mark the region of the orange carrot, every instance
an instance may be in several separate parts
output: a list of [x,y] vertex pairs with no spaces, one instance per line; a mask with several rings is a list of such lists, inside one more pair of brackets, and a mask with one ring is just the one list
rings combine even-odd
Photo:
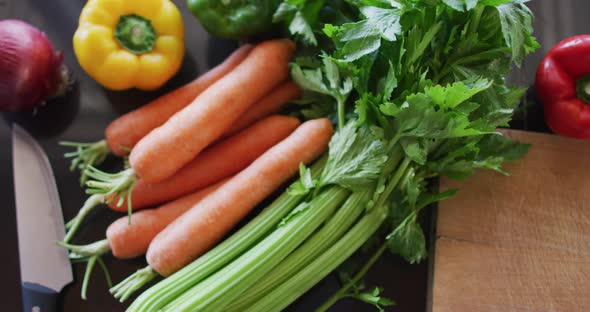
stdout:
[[290,81],[288,81],[283,83],[274,89],[270,93],[257,103],[251,107],[232,125],[230,129],[225,132],[222,137],[223,138],[233,135],[253,123],[265,117],[276,113],[289,101],[297,99],[301,96],[301,91],[297,85]]
[[[291,134],[300,123],[296,118],[276,115],[268,117],[234,135],[215,144],[205,150],[185,167],[170,178],[158,183],[148,183],[140,179],[136,183],[132,191],[132,210],[153,206],[166,202],[208,186],[222,179],[235,174],[246,167],[257,158],[273,146]],[[68,243],[76,233],[85,217],[95,208],[106,200],[104,195],[94,195],[89,197],[76,216],[66,224],[67,232],[64,242]],[[107,202],[112,210],[123,212],[129,209],[129,205],[119,205],[119,200],[114,193],[106,196]],[[124,197],[121,203],[126,203],[128,198]]]
[[119,156],[124,156],[129,154],[129,152],[137,142],[155,128],[163,124],[175,113],[191,103],[194,99],[206,89],[231,71],[247,57],[253,47],[252,45],[244,45],[231,54],[225,61],[191,82],[169,93],[164,95],[149,103],[116,119],[110,123],[105,132],[105,136],[111,152]]
[[[150,206],[171,200],[209,185],[224,178],[235,174],[246,167],[266,151],[279,142],[290,135],[300,124],[299,120],[293,117],[275,115],[266,118],[230,137],[213,145],[205,150],[188,164],[171,177],[161,182],[149,183],[141,179],[137,183],[132,192],[133,210]],[[113,201],[108,204],[114,210],[123,212],[128,209],[125,204],[117,206],[117,201]]]
[[292,41],[282,39],[263,42],[255,47],[246,58],[233,70],[203,92],[189,105],[175,114],[162,125],[153,130],[136,144],[130,154],[129,158],[131,166],[138,177],[148,182],[159,182],[171,176],[194,158],[206,147],[217,139],[249,108],[280,83],[286,79],[289,73],[288,63],[296,47]]
[[147,209],[134,214],[133,224],[128,224],[126,217],[122,217],[113,222],[107,229],[106,236],[112,253],[116,258],[123,259],[136,257],[145,254],[152,239],[162,230],[175,219],[221,186],[228,179],[225,179],[215,184],[191,194],[186,195],[166,204],[154,209]]
[[158,98],[150,103],[124,115],[112,121],[105,131],[105,139],[91,143],[83,143],[64,141],[59,143],[63,145],[76,149],[65,154],[65,158],[71,158],[70,171],[81,169],[80,183],[84,184],[87,180],[86,169],[102,163],[111,152],[119,156],[126,156],[138,141],[152,130],[165,122],[169,117],[189,104],[205,89],[221,78],[243,61],[252,49],[253,45],[244,45],[227,58],[224,62],[198,78],[182,87]]
[[107,229],[106,234],[106,238],[87,245],[75,245],[64,242],[57,242],[57,244],[69,250],[80,260],[88,262],[84,280],[82,286],[82,298],[86,297],[86,289],[88,285],[88,278],[93,270],[94,264],[98,261],[105,272],[108,280],[110,279],[107,269],[100,257],[110,251],[116,258],[123,259],[133,258],[145,254],[152,239],[171,222],[180,215],[227,182],[227,179],[216,184],[192,194],[183,197],[154,209],[145,210],[136,214],[133,224],[128,224],[126,217],[122,217],[111,224]]
[[[212,184],[222,179],[235,174],[246,167],[257,158],[273,146],[291,134],[300,123],[298,119],[292,117],[275,115],[268,117],[234,135],[215,144],[205,150],[185,167],[170,178],[158,183],[149,183],[142,180],[138,180],[132,190],[132,205],[122,205],[122,203],[127,204],[127,197],[123,197],[119,205],[119,198],[114,194],[106,196],[106,201],[112,210],[126,212],[164,203]],[[67,232],[64,242],[68,243],[75,234],[86,216],[96,207],[105,201],[105,196],[97,194],[89,197],[76,216],[66,224]]]
[[168,276],[201,255],[218,242],[241,220],[258,204],[278,188],[291,177],[296,174],[300,163],[309,163],[325,151],[333,131],[330,121],[326,119],[317,119],[304,123],[288,137],[265,153],[249,166],[178,218],[157,235],[150,244],[146,256],[148,262],[152,269],[164,276]]

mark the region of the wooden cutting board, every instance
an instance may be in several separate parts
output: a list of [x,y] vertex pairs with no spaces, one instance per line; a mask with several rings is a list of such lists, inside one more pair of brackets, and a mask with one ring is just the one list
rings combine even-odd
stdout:
[[522,159],[505,167],[513,176],[507,177],[494,172],[480,171],[466,181],[441,180],[441,189],[460,188],[461,192],[454,198],[439,203],[435,247],[435,253],[431,300],[433,312],[480,311],[590,311],[590,141],[574,140],[551,135],[507,130],[507,135],[521,141],[532,144],[529,154]]

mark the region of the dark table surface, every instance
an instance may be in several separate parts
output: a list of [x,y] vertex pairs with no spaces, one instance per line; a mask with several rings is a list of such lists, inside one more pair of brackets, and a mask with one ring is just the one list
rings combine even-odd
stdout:
[[[78,81],[66,98],[50,102],[48,106],[40,108],[34,116],[29,113],[3,114],[0,123],[0,198],[4,204],[4,213],[0,221],[0,234],[3,252],[0,262],[0,311],[21,311],[20,283],[13,189],[10,132],[10,125],[14,122],[21,124],[38,139],[50,159],[58,185],[65,219],[71,218],[87,197],[78,184],[77,174],[68,171],[68,162],[61,157],[65,150],[56,143],[61,140],[88,142],[102,139],[104,129],[111,120],[185,83],[219,63],[236,47],[237,43],[210,37],[190,14],[184,1],[174,1],[180,8],[185,22],[187,51],[181,71],[160,90],[152,92],[130,91],[114,92],[103,89],[82,71],[74,56],[71,38],[77,26],[77,19],[85,0],[0,0],[0,19],[11,18],[22,19],[44,30],[58,48],[64,51],[66,63]],[[527,60],[523,69],[514,72],[511,80],[523,85],[531,85],[535,69],[542,56],[551,45],[568,36],[590,31],[590,21],[586,17],[590,2],[583,0],[540,1],[531,1],[530,6],[536,14],[535,29],[543,48]],[[399,304],[390,311],[428,311],[428,282],[432,259],[417,265],[410,265],[393,255],[385,255],[368,274],[367,283],[384,287],[386,296],[395,300]],[[85,265],[74,265],[75,281],[62,292],[60,307],[65,311],[123,311],[125,306],[113,299],[108,292],[106,283],[99,269],[94,272],[88,292],[88,300],[82,301],[79,295]],[[104,230],[118,215],[105,208],[88,217],[93,221],[85,224],[74,243],[88,243],[104,238]],[[308,311],[324,300],[338,288],[337,278],[331,276],[323,281],[291,307],[291,311]],[[117,282],[146,264],[143,258],[123,262],[106,255],[104,259],[110,270],[113,281]],[[529,96],[533,105],[529,114],[519,122],[514,126],[539,131],[546,130],[533,96]],[[333,307],[333,311],[367,311],[373,308],[353,301],[343,300]],[[434,216],[429,214],[424,217],[425,226],[429,229]],[[114,166],[116,160],[108,159],[106,166]]]

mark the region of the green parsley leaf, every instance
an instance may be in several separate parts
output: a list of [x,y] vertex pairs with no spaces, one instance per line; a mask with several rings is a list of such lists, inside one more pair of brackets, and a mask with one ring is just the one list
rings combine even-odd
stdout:
[[384,307],[392,306],[396,305],[394,301],[387,298],[381,296],[383,289],[378,287],[376,287],[371,290],[366,292],[362,292],[354,295],[353,297],[361,301],[372,305],[377,308],[379,312],[385,312]]
[[310,208],[311,205],[307,202],[303,202],[296,207],[286,216],[281,220],[277,226],[277,228],[280,227],[284,226],[291,221],[291,220],[305,211]]
[[495,135],[489,135],[484,137],[479,144],[480,151],[477,157],[474,161],[474,166],[478,168],[484,168],[497,171],[506,175],[510,174],[501,168],[502,163],[508,160],[513,160],[522,157],[528,152],[530,145],[511,140],[505,136],[498,134]]
[[471,10],[478,4],[478,0],[443,0],[444,3],[456,10],[462,12]]
[[344,187],[351,188],[361,185],[366,185],[374,181],[379,177],[381,170],[387,159],[386,148],[380,140],[376,139],[369,129],[365,127],[355,128],[355,121],[350,121],[340,130],[334,134],[329,144],[328,160],[320,179],[320,185],[334,184],[338,184]]
[[314,189],[317,184],[317,180],[314,180],[312,177],[310,168],[306,167],[303,163],[300,163],[299,168],[299,173],[300,177],[298,181],[294,182],[287,190],[290,195],[304,195],[309,193],[313,189]]
[[410,263],[417,263],[426,258],[427,254],[425,238],[423,231],[420,225],[415,220],[404,224],[387,237],[388,246],[392,252],[398,254]]
[[497,7],[500,18],[502,30],[507,45],[512,51],[512,59],[519,67],[525,56],[540,47],[540,45],[532,35],[533,29],[532,25],[533,15],[529,8],[520,1],[515,1],[512,3],[503,4]]
[[340,77],[338,67],[328,58],[323,58],[323,68],[309,69],[303,69],[296,63],[292,65],[291,71],[292,77],[298,85],[304,89],[333,97],[339,102],[345,102],[352,89],[353,82],[351,77],[346,77],[343,81]]
[[492,82],[484,79],[473,77],[468,81],[460,81],[444,87],[440,85],[429,87],[426,88],[424,92],[427,96],[431,98],[435,105],[436,105],[442,109],[453,109],[464,102],[468,100],[477,94],[487,89],[492,86]]
[[289,26],[289,30],[291,34],[298,35],[302,36],[304,42],[310,45],[317,45],[317,40],[310,25],[309,25],[301,11],[297,11],[294,16]]
[[339,55],[341,59],[347,62],[351,62],[377,51],[381,45],[381,40],[396,41],[396,36],[401,34],[401,26],[400,22],[401,10],[398,8],[392,8],[386,9],[370,6],[360,7],[361,12],[365,17],[365,19],[354,23],[347,23],[338,27],[332,26],[328,28],[330,36],[334,41],[339,50]]
[[298,10],[297,6],[292,4],[288,1],[284,1],[283,3],[282,1],[273,15],[273,22],[276,23],[286,20],[291,16]]
[[400,140],[401,144],[407,157],[418,164],[423,165],[426,163],[428,151],[421,143],[417,138],[413,137],[405,137]]

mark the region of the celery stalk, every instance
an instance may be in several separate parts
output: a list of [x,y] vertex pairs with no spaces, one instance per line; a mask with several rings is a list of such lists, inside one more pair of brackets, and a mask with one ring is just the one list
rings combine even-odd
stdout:
[[259,243],[223,269],[208,278],[185,293],[163,309],[163,311],[185,312],[190,311],[222,311],[224,307],[246,290],[251,287],[260,279],[277,265],[320,227],[347,198],[351,192],[341,187],[335,186],[326,189],[316,196],[308,203],[301,204],[284,224],[271,233]]
[[281,311],[306,292],[335,269],[347,259],[371,237],[384,221],[387,214],[386,206],[375,207],[375,208],[352,227],[338,242],[291,278],[277,287],[260,300],[247,309],[241,311],[252,312],[264,311],[266,312]]
[[343,205],[329,221],[316,233],[275,268],[270,273],[266,275],[251,288],[247,290],[228,306],[224,311],[229,312],[240,312],[245,310],[254,303],[302,269],[320,255],[339,239],[354,223],[364,210],[373,190],[372,188],[368,188],[351,194],[351,195]]
[[351,228],[339,241],[292,277],[268,293],[261,299],[248,307],[248,309],[241,311],[252,312],[264,311],[266,312],[281,311],[311,288],[340,265],[347,259],[371,237],[380,227],[388,214],[388,206],[385,201],[393,191],[397,187],[404,176],[407,170],[413,170],[411,167],[408,169],[411,161],[407,158],[403,160],[379,197],[376,206]]
[[[193,286],[217,271],[240,255],[263,237],[279,223],[281,219],[293,210],[297,205],[303,201],[304,196],[293,196],[285,192],[274,201],[274,202],[264,209],[261,213],[242,228],[208,252],[182,269],[156,284],[141,294],[127,310],[128,312],[137,311],[157,311],[189,289]],[[318,178],[326,162],[326,157],[322,157],[311,167],[312,177]]]

